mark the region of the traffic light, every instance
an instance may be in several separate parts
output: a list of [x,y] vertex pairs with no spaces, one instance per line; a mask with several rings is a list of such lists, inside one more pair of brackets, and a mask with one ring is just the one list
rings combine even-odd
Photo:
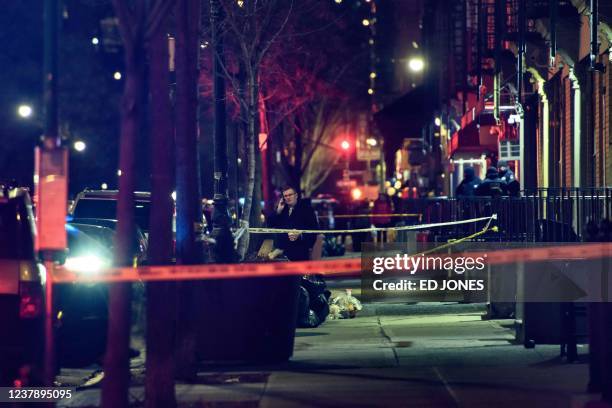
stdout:
[[350,148],[350,142],[347,140],[343,140],[341,143],[341,148],[346,151],[348,151]]

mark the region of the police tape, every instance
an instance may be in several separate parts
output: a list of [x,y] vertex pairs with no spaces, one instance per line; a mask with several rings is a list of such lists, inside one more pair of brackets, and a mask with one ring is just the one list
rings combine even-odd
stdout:
[[[333,215],[332,218],[362,218],[383,217],[417,217],[421,218],[423,214],[415,213],[408,213],[404,214],[343,214]],[[322,215],[318,215],[318,218],[327,218],[330,216]]]
[[291,262],[279,262],[231,264],[177,265],[155,266],[140,266],[136,268],[109,268],[97,274],[84,274],[68,270],[62,267],[55,267],[53,275],[53,283],[90,282],[103,282],[158,281],[228,279],[285,276],[312,274],[352,275],[361,270],[361,258],[344,258],[331,260]]
[[[62,267],[56,267],[53,272],[53,283],[85,283],[102,282],[107,283],[145,281],[215,280],[224,279],[300,276],[310,274],[319,274],[331,277],[356,277],[367,268],[369,257],[347,258],[311,261],[226,264],[145,266],[108,269],[96,274],[87,274],[70,271]],[[533,248],[508,249],[504,250],[448,254],[444,256],[478,257],[485,256],[487,265],[511,264],[522,262],[553,261],[582,261],[600,259],[605,259],[612,264],[612,243],[591,243],[587,244],[574,244]]]
[[439,227],[459,225],[484,221],[497,220],[497,213],[490,216],[456,221],[425,224],[419,224],[406,226],[392,227],[373,227],[353,229],[334,230],[312,229],[293,229],[271,228],[259,228],[253,227],[248,229],[249,233],[301,233],[324,234],[351,233],[386,231],[402,231],[426,229]]

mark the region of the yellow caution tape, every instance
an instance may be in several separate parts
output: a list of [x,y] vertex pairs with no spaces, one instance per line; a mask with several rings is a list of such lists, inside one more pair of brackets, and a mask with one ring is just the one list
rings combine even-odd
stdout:
[[[345,214],[333,215],[333,218],[361,218],[382,217],[417,217],[421,218],[423,214],[411,213],[405,214]],[[320,215],[319,214],[318,218],[327,218],[330,216]]]
[[301,233],[324,234],[353,233],[384,231],[400,231],[415,230],[449,226],[473,223],[481,221],[489,221],[489,224],[493,219],[497,219],[497,214],[494,214],[488,217],[483,217],[464,220],[438,223],[423,224],[395,227],[374,227],[354,229],[334,230],[326,230],[320,229],[314,230],[310,230],[271,228],[250,228],[247,230],[251,233]]

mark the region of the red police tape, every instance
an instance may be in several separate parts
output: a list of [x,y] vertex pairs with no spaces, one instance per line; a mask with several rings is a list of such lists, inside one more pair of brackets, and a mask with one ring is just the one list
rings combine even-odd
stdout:
[[[70,271],[62,267],[55,267],[53,283],[87,282],[116,282],[139,281],[226,279],[316,274],[322,274],[328,276],[359,276],[362,270],[362,258],[342,258],[340,259],[294,262],[283,262],[227,264],[185,265],[153,266],[142,266],[135,268],[110,268],[95,274],[87,274]],[[451,254],[446,256],[469,256],[476,257],[486,255],[486,263],[490,265],[551,260],[580,260],[612,258],[612,243],[586,243],[578,244],[532,248],[463,253]]]

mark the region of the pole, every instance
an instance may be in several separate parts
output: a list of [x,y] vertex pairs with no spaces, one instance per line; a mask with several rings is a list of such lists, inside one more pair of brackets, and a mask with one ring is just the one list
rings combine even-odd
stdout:
[[[53,386],[55,375],[55,346],[53,324],[54,317],[53,308],[53,269],[55,258],[62,246],[65,248],[65,235],[63,221],[52,215],[54,210],[59,214],[65,213],[65,209],[55,208],[56,201],[52,202],[49,195],[51,186],[44,186],[46,176],[56,173],[65,176],[56,178],[61,184],[60,190],[55,192],[60,196],[59,204],[61,205],[62,187],[66,190],[67,184],[65,166],[54,171],[50,170],[47,164],[49,158],[59,154],[66,157],[66,152],[61,152],[61,140],[58,134],[57,83],[58,26],[59,22],[59,7],[58,0],[45,0],[44,7],[44,97],[44,132],[42,140],[42,147],[36,154],[38,172],[34,182],[37,187],[37,193],[45,192],[37,195],[38,206],[37,213],[40,221],[39,232],[41,237],[48,234],[52,230],[61,228],[60,235],[64,235],[64,245],[60,237],[56,248],[46,242],[38,240],[37,248],[41,254],[44,262],[46,275],[44,331],[45,335],[44,346],[44,382],[46,386]],[[65,203],[66,197],[63,197]]]
[[225,80],[222,64],[224,64],[223,54],[224,50],[220,23],[223,18],[222,8],[218,0],[211,0],[210,4],[211,10],[211,17],[212,39],[214,52],[213,57],[213,82],[214,112],[214,173],[215,183],[214,206],[212,219],[213,223],[213,236],[216,240],[215,251],[215,258],[217,262],[233,262],[236,258],[233,239],[230,229],[230,219],[228,211],[227,186],[228,163],[226,125]]
[[58,135],[57,88],[57,62],[58,40],[59,9],[58,0],[45,0],[44,7],[44,26],[45,30],[44,41],[44,102],[45,116],[44,125],[43,145],[47,148],[59,147],[61,141]]

